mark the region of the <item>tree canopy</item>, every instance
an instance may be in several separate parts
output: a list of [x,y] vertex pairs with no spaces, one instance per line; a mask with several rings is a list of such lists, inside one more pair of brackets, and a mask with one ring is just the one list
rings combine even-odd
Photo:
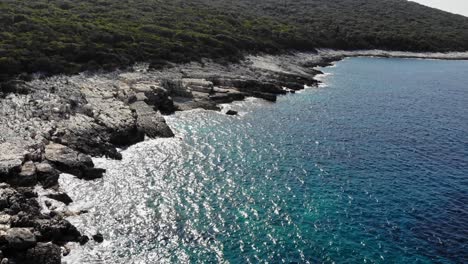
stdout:
[[375,49],[422,51],[453,51],[468,50],[468,18],[434,9],[403,0],[102,0],[1,0],[0,5],[0,82],[23,73],[41,72],[46,74],[69,73],[97,69],[111,69],[128,66],[136,62],[149,62],[156,66],[168,62],[184,62],[206,58],[229,60],[239,59],[243,53],[267,52],[274,53],[292,49],[309,50],[320,47],[346,49]]

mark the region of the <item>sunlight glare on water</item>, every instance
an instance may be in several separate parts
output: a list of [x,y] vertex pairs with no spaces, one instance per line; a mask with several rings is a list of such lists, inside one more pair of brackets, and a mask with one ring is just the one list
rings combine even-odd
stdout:
[[105,178],[90,182],[82,181],[66,175],[61,178],[61,184],[75,201],[71,207],[75,209],[89,209],[89,213],[69,219],[89,236],[101,231],[105,238],[104,244],[89,243],[82,247],[76,246],[65,260],[69,263],[390,263],[460,263],[468,258],[467,240],[468,236],[468,107],[468,62],[395,59],[353,58],[337,63],[336,67],[325,69],[324,87],[306,89],[300,94],[283,96],[274,104],[255,99],[226,106],[240,111],[240,115],[235,117],[208,111],[194,111],[178,113],[166,119],[176,133],[176,138],[148,140],[123,151],[123,161],[95,159],[96,165],[108,169]]

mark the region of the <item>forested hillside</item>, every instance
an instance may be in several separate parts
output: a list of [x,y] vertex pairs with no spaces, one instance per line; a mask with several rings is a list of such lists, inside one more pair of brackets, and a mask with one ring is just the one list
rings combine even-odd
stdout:
[[403,0],[105,0],[0,0],[0,81],[10,79],[20,73],[42,72],[46,74],[69,73],[102,68],[109,69],[130,65],[138,61],[151,62],[154,66],[163,65],[166,61],[179,62],[195,60],[205,57],[228,60],[238,59],[243,52],[276,52],[289,49],[312,50],[317,47],[348,49],[379,49],[431,51],[468,50],[468,18],[436,10]]

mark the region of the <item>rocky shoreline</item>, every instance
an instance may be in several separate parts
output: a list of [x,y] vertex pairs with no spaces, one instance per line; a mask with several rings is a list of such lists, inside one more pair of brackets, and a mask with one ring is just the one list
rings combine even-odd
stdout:
[[[67,242],[86,243],[90,238],[83,235],[65,219],[68,216],[87,212],[69,212],[65,206],[73,201],[59,188],[58,179],[61,173],[68,173],[84,180],[91,180],[102,177],[106,170],[95,167],[91,158],[102,156],[114,159],[121,159],[120,149],[150,138],[175,136],[162,115],[198,108],[210,110],[220,110],[218,105],[240,100],[249,97],[256,97],[275,102],[278,96],[300,90],[307,86],[315,86],[319,83],[313,77],[322,72],[315,69],[346,57],[356,56],[409,57],[420,58],[419,54],[401,53],[395,54],[379,51],[345,52],[324,50],[313,53],[297,53],[281,55],[248,56],[240,63],[224,65],[208,61],[172,66],[162,69],[149,69],[148,65],[137,65],[131,70],[106,73],[85,73],[74,76],[58,76],[26,82],[12,82],[10,92],[0,95],[0,106],[2,110],[0,117],[0,263],[61,263],[61,256],[68,254]],[[468,53],[442,55],[424,54],[423,58],[450,59],[468,59]],[[103,237],[97,234],[92,238],[100,243]],[[236,112],[228,112],[230,116]]]

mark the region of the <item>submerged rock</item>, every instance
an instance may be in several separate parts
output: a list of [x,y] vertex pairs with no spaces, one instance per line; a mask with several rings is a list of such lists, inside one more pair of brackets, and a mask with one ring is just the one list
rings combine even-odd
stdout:
[[59,201],[65,204],[66,205],[68,205],[73,202],[73,201],[68,194],[61,192],[57,193],[55,193],[47,194],[46,197],[47,197],[54,200]]
[[92,236],[93,240],[98,243],[102,243],[104,240],[103,235],[99,233],[96,233],[96,234]]
[[226,113],[226,115],[233,115],[231,116],[236,115],[239,113],[236,111],[232,110],[228,110]]

